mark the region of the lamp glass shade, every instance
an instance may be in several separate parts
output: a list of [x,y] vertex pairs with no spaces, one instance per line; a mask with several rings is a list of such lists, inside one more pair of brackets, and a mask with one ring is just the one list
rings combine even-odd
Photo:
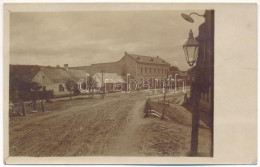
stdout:
[[188,40],[186,42],[183,46],[183,48],[186,60],[189,65],[192,66],[193,66],[195,62],[196,63],[198,57],[199,43],[193,36],[193,35],[192,31],[190,31]]

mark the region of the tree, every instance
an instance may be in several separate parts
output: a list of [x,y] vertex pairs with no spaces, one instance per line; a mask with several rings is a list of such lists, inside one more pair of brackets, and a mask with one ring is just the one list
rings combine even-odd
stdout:
[[79,90],[77,85],[75,85],[73,91],[74,96],[76,96],[80,94],[80,90]]
[[87,80],[87,84],[89,92],[93,92],[93,88],[94,90],[96,86],[96,83],[92,76],[89,76]]
[[31,95],[31,96],[33,103],[34,110],[36,110],[36,102],[39,98],[39,92],[38,92],[42,87],[42,86],[35,82],[32,82],[31,84],[31,88],[33,91]]
[[68,79],[65,83],[66,88],[70,93],[70,100],[72,100],[72,93],[75,89],[76,82],[74,80]]
[[194,78],[195,66],[187,70],[187,79],[189,84],[189,86]]
[[36,91],[42,88],[43,87],[36,82],[32,82],[31,85],[31,89]]
[[86,80],[81,80],[81,82],[79,82],[81,89],[80,91],[77,86],[77,90],[75,90],[75,92],[79,92],[86,93],[88,92],[89,96],[89,98],[92,98],[94,95],[94,89],[96,89],[97,85],[97,84],[94,78],[88,75]]
[[44,90],[46,91],[41,91],[40,94],[40,99],[45,99],[46,102],[51,102],[54,97],[54,93],[53,90]]
[[9,95],[9,100],[14,103],[16,102],[23,101],[32,100],[30,99],[31,93],[31,81],[40,69],[40,67],[39,66],[31,65],[10,65],[9,80],[9,91],[10,97]]
[[176,66],[171,66],[170,68],[169,66],[169,71],[180,71],[178,67]]

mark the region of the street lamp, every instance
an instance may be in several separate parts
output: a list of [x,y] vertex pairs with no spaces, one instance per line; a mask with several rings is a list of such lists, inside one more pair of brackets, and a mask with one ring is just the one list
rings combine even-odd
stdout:
[[193,33],[191,29],[189,33],[189,37],[188,39],[183,46],[183,49],[185,54],[186,60],[189,65],[189,66],[193,66],[196,62],[198,57],[199,43],[193,36]]
[[[193,34],[190,30],[190,35],[188,40],[183,46],[184,51],[187,62],[192,67],[196,62],[196,68],[191,71],[191,75],[193,70],[196,76],[191,84],[191,91],[190,96],[192,104],[192,128],[191,141],[191,145],[190,156],[198,156],[198,139],[199,133],[200,107],[200,98],[202,90],[205,86],[201,81],[209,80],[209,76],[203,74],[207,71],[212,77],[214,74],[214,68],[212,68],[214,64],[213,62],[214,50],[214,10],[206,10],[204,14],[202,15],[193,12],[189,14],[181,14],[182,18],[191,23],[195,22],[191,16],[192,15],[196,15],[204,18],[205,22],[199,27],[199,34],[196,40],[193,36]],[[211,145],[212,143],[211,152],[211,156],[213,156],[213,130],[212,128],[211,138]],[[211,110],[213,113],[213,100],[211,106]],[[212,88],[211,93],[213,96],[213,90]],[[213,83],[214,82],[210,83],[213,88]],[[207,61],[205,61],[206,55],[207,57]],[[207,45],[207,53],[206,50],[206,43]],[[197,59],[202,60],[197,62]],[[213,128],[213,120],[212,122],[212,126]],[[203,48],[199,47],[203,46]]]
[[196,14],[195,15],[204,17],[204,15],[201,15],[197,13],[193,12],[188,15],[183,13],[181,15],[183,18],[184,19],[189,22],[192,23],[194,23],[194,21],[192,17],[191,16],[192,14]]
[[[199,119],[199,107],[200,93],[199,89],[196,85],[196,83],[193,87],[191,83],[191,99],[193,104],[192,119],[192,127],[191,142],[191,146],[190,155],[193,156],[197,156],[198,154],[198,143]],[[192,30],[190,30],[188,39],[183,46],[183,48],[186,60],[189,65],[189,66],[193,66],[196,62],[198,57],[199,46],[199,42],[193,37],[193,33]],[[193,23],[194,21],[190,16],[193,14],[195,14],[199,16],[203,16],[204,18],[204,15],[200,15],[196,13],[193,12],[188,15],[182,13],[181,16],[187,21]],[[192,80],[191,73],[190,75],[190,76]],[[191,72],[192,74],[192,69]],[[193,98],[194,95],[194,100]]]

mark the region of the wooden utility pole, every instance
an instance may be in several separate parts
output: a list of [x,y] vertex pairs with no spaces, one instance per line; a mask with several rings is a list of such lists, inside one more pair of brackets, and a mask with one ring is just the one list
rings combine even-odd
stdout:
[[25,104],[26,103],[22,102],[22,113],[24,117],[26,115],[26,111]]
[[41,101],[42,111],[43,112],[45,112],[45,108],[43,100]]
[[34,99],[33,104],[34,111],[36,111],[36,105],[37,101],[35,100]]
[[166,93],[168,82],[168,71],[167,69],[167,74],[166,81],[164,86],[166,86],[166,88],[164,88],[164,102],[166,97]]
[[105,88],[106,87],[102,85],[105,84],[103,82],[103,70],[100,72],[102,72],[102,76],[101,87],[102,92],[101,93],[102,98],[104,98]]

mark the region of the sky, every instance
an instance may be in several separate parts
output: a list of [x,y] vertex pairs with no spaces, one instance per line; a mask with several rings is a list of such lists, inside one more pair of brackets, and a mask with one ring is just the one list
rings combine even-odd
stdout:
[[[53,66],[67,64],[71,67],[80,66],[85,66],[97,63],[113,62],[121,59],[126,51],[131,54],[135,54],[155,57],[158,56],[182,70],[187,70],[189,67],[185,59],[182,46],[187,39],[191,28],[194,33],[195,38],[198,34],[198,27],[204,22],[204,18],[192,14],[195,23],[189,23],[181,17],[181,13],[189,14],[194,11],[179,11],[173,10],[171,11],[97,11],[75,12],[19,12],[11,13],[10,22],[10,64],[37,65]],[[204,14],[204,11],[195,11],[200,14]]]

